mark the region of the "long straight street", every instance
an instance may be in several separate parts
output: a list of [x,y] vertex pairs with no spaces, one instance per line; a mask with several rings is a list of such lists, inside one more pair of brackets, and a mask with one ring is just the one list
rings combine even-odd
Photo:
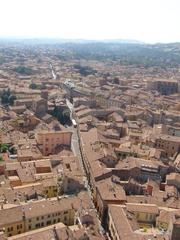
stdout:
[[[100,219],[99,218],[98,213],[93,202],[93,198],[90,186],[89,185],[87,178],[86,173],[83,162],[83,158],[80,149],[80,140],[78,134],[78,130],[72,126],[68,127],[68,129],[69,129],[73,132],[72,136],[71,147],[73,152],[76,157],[77,155],[78,161],[79,159],[79,164],[83,172],[84,176],[84,181],[85,187],[87,190],[91,199],[91,208],[95,210],[96,212],[97,217],[99,220],[99,229],[100,233],[104,235],[105,233],[104,229],[102,228]],[[66,98],[66,103],[71,112],[70,116],[72,121],[73,105],[68,99],[67,100]]]

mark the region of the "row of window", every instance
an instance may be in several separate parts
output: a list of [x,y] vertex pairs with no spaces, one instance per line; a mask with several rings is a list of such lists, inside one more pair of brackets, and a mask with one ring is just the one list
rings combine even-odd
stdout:
[[[52,216],[53,217],[58,216],[62,214],[64,215],[68,214],[68,211],[64,211],[64,212],[53,213]],[[41,218],[43,221],[44,217],[45,216],[40,216],[42,217],[37,217],[36,219],[38,222]],[[52,215],[48,215],[47,218],[50,218],[51,216]],[[30,220],[29,218],[29,223],[32,222],[31,218]]]
[[[146,214],[145,219],[147,220],[150,219],[148,220],[153,220],[153,215],[149,214]],[[137,218],[139,218],[140,214],[138,212],[137,214]]]
[[[157,147],[161,147],[164,148],[164,146],[163,144],[157,144]],[[169,146],[165,146],[168,150],[169,148]],[[174,146],[172,146],[171,149],[174,150]]]
[[[63,221],[59,218],[58,219],[54,219],[52,222],[52,220],[48,220],[46,223],[46,226],[48,225],[55,224],[58,222],[59,222]],[[37,228],[44,227],[45,225],[44,226],[45,223],[43,222],[39,223],[38,222],[35,226],[35,228]],[[32,225],[30,223],[28,226],[29,231],[30,230],[32,229]],[[64,223],[67,224],[67,218],[65,215],[64,219]]]
[[[13,225],[12,227],[8,227],[7,230],[9,232],[13,231],[14,229]],[[17,230],[22,229],[22,224],[18,225],[16,227]]]
[[[57,189],[54,189],[53,192],[55,195],[57,193]],[[46,194],[48,195],[49,191],[50,190],[46,190]],[[49,188],[51,188],[50,186]],[[52,187],[53,189],[53,186]]]
[[[46,138],[48,139],[45,139],[46,142],[50,142],[49,141],[53,142],[54,140],[54,138],[50,139]],[[59,141],[61,139],[58,138],[56,139],[55,140],[55,141]]]

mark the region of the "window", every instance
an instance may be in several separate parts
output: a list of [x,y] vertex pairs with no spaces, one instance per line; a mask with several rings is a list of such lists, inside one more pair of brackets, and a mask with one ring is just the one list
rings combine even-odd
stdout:
[[36,219],[38,222],[39,218],[39,217],[37,217]]
[[47,220],[47,225],[50,225],[51,224],[51,220],[49,220],[48,222]]
[[69,213],[68,212],[68,211],[64,211],[64,215]]
[[17,226],[17,230],[18,230],[22,228],[22,224],[18,225]]
[[37,228],[41,227],[40,226],[40,223],[38,223],[34,226]]
[[44,216],[42,216],[41,219],[44,219]]
[[31,222],[31,219],[29,219],[29,222]]
[[60,218],[58,218],[58,222],[60,222]]
[[31,225],[28,226],[29,230],[31,230]]
[[50,215],[48,215],[48,218],[50,218]]
[[43,221],[41,224],[41,227],[45,226],[44,225]]
[[54,219],[53,223],[55,224],[56,223],[56,219]]
[[21,234],[21,231],[18,231],[18,234]]

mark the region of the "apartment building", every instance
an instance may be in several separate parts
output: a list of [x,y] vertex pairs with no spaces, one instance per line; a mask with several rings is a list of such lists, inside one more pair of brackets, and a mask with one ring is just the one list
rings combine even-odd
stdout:
[[36,133],[35,137],[39,148],[43,154],[44,155],[46,156],[51,154],[55,154],[58,147],[65,146],[70,147],[71,145],[71,140],[72,132],[68,131],[43,131]]
[[126,205],[127,211],[132,212],[133,212],[136,218],[139,223],[148,223],[152,224],[155,223],[157,217],[159,212],[158,207],[154,204],[143,204],[127,203]]
[[15,205],[9,204],[1,205],[0,214],[0,229],[5,232],[6,236],[11,236],[43,227],[61,222],[67,225],[73,225],[74,221],[75,214],[75,210],[73,207],[73,199],[59,199],[53,198],[55,199],[48,200],[44,199],[44,200],[30,202],[26,203],[22,203],[21,205]]
[[139,240],[138,236],[134,234],[132,229],[124,212],[123,207],[115,205],[109,205],[108,210],[108,231],[111,238],[111,239],[116,240],[122,240],[120,239],[127,240],[129,239],[134,240]]
[[12,204],[5,205],[1,204],[0,215],[0,229],[5,232],[6,236],[11,236],[19,234],[25,231],[25,227],[23,219],[22,209],[21,206],[11,205]]
[[179,92],[178,91],[178,81],[176,80],[168,79],[170,80],[166,79],[162,79],[160,80],[161,79],[157,80],[147,81],[147,89],[150,90],[156,90],[162,94],[165,95],[169,95],[175,93]]
[[25,217],[25,231],[28,231],[53,224],[55,224],[58,222],[62,222],[67,225],[73,225],[74,221],[75,212],[73,208],[72,207],[72,202],[67,199],[62,199],[60,200],[54,199],[50,200],[43,200],[27,204],[22,206],[22,210]]
[[[150,204],[138,204],[130,203],[132,204],[120,205],[116,205],[110,204],[108,207],[108,231],[111,239],[116,240],[130,240],[128,239],[136,240],[149,239],[156,240],[154,239],[161,240],[167,240],[169,239],[178,240],[178,238],[170,238],[175,228],[172,223],[170,232],[166,230],[162,231],[159,230],[159,225],[161,221],[162,215],[160,211],[156,205]],[[160,212],[161,219],[158,217]],[[157,219],[157,224],[155,223]],[[177,231],[176,234],[177,237]]]
[[166,135],[164,134],[160,134],[158,137],[158,134],[155,138],[155,147],[158,148],[163,149],[165,151],[166,155],[170,157],[174,156],[174,154],[179,153],[180,149],[180,138],[175,136]]
[[96,183],[96,189],[94,193],[93,194],[94,198],[94,202],[97,209],[99,213],[99,215],[102,221],[103,225],[106,225],[107,213],[108,204],[124,204],[126,201],[126,195],[124,190],[122,186],[119,185],[112,182],[110,177],[110,179],[105,179],[100,181]]

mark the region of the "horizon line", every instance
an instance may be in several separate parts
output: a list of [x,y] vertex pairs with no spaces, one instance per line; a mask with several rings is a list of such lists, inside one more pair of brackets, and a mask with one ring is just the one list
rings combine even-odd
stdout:
[[98,42],[109,42],[118,41],[116,42],[124,41],[128,43],[128,40],[130,43],[139,44],[146,44],[150,45],[159,44],[169,44],[180,43],[180,40],[168,42],[159,41],[155,42],[148,42],[141,40],[132,39],[124,38],[104,38],[100,39],[78,38],[63,38],[52,36],[53,37],[43,36],[0,36],[0,40],[52,40],[69,41],[73,42],[74,41],[81,41]]

